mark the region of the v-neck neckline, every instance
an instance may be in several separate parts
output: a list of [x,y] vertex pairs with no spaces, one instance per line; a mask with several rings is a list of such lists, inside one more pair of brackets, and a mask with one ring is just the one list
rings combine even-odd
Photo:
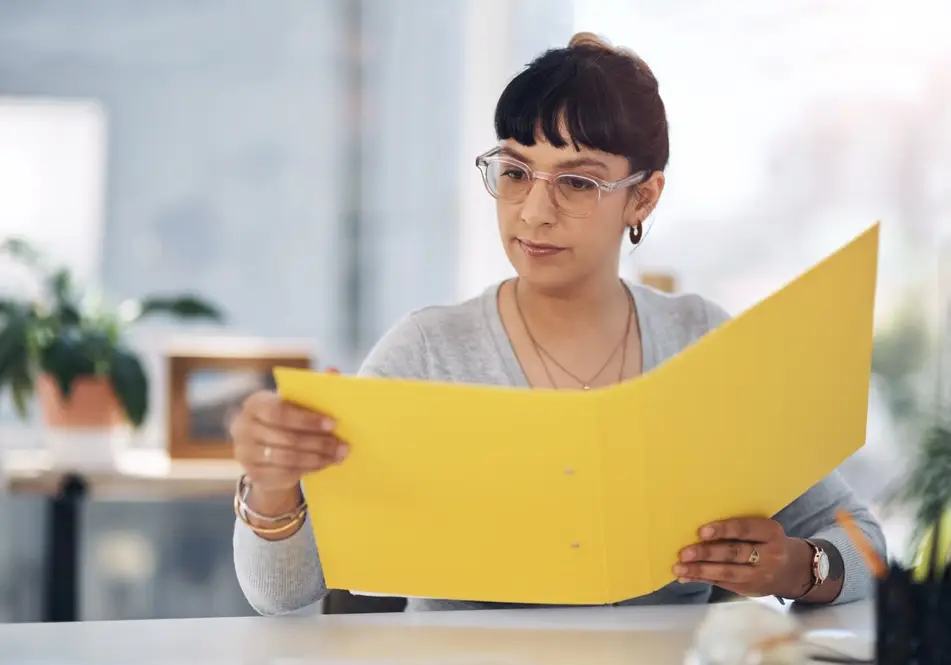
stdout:
[[[519,361],[511,339],[503,322],[499,306],[500,289],[507,282],[503,281],[488,289],[483,295],[483,310],[493,337],[497,351],[502,361],[505,373],[514,387],[527,388],[532,387]],[[637,287],[622,278],[622,282],[632,298],[635,320],[638,328],[641,351],[641,375],[648,373],[656,363],[653,332],[651,328],[649,317],[644,315],[646,305]]]

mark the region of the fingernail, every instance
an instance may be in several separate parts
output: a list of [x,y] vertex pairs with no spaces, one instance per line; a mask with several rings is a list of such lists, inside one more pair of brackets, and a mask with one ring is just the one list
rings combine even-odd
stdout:
[[696,554],[693,548],[687,548],[681,552],[681,557],[680,557],[682,561],[694,561]]
[[715,535],[715,529],[711,526],[704,526],[700,531],[700,537],[706,539],[712,539]]
[[678,583],[683,584],[685,584],[689,582],[690,581],[686,578],[680,577],[677,578]]
[[325,418],[321,421],[320,426],[321,430],[326,432],[330,432],[334,429],[335,425],[334,421],[328,418]]
[[345,444],[341,444],[337,446],[335,453],[335,461],[339,462],[343,461],[347,456],[349,452],[349,447]]
[[673,572],[676,576],[681,577],[685,575],[687,571],[687,567],[679,564],[673,567]]

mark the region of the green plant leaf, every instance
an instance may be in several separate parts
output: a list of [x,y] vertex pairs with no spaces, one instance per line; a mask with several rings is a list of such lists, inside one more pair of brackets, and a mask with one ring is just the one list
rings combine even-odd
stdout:
[[145,298],[137,302],[137,307],[126,303],[123,308],[129,312],[126,322],[132,322],[156,314],[167,314],[180,319],[205,319],[220,322],[224,320],[224,315],[218,308],[209,302],[196,296],[187,295],[183,296],[158,296]]
[[78,305],[74,300],[72,278],[70,270],[66,268],[60,268],[54,272],[49,281],[49,287],[54,300],[54,314],[62,325],[76,325],[80,323],[81,317]]
[[941,519],[942,515],[951,505],[951,430],[939,425],[928,429],[920,444],[908,475],[891,500],[915,507],[915,529],[914,540],[920,539],[925,532]]
[[54,297],[58,300],[68,300],[72,291],[72,277],[70,271],[66,268],[59,268],[54,272],[49,281],[50,289]]
[[16,410],[20,418],[25,420],[28,416],[30,399],[34,393],[34,383],[33,378],[30,373],[26,354],[23,354],[18,362],[11,368],[10,383],[13,402]]
[[6,386],[10,388],[15,406],[21,418],[25,418],[27,414],[27,401],[33,384],[29,370],[28,333],[30,318],[29,313],[22,308],[6,307],[4,311],[5,325],[0,331],[0,391]]
[[19,304],[14,301],[6,299],[0,300],[0,315],[4,318],[12,317],[23,308]]
[[136,427],[140,427],[146,418],[148,409],[148,381],[143,367],[138,357],[129,350],[121,349],[116,349],[111,359],[109,379],[116,396],[130,421]]
[[108,329],[102,327],[88,328],[81,329],[79,353],[83,356],[87,363],[91,364],[91,373],[102,376],[107,374],[117,347],[117,342],[110,333]]
[[65,400],[69,400],[75,380],[82,376],[90,376],[96,374],[96,359],[90,351],[92,346],[79,329],[75,328],[69,328],[59,333],[40,350],[40,367],[42,371],[50,375],[57,383]]
[[880,332],[875,336],[872,360],[872,372],[890,381],[904,380],[926,364],[929,353],[928,325],[918,317],[900,320],[894,327]]
[[28,319],[23,311],[13,311],[5,316],[6,320],[4,327],[0,331],[0,382],[13,365],[18,361],[20,357],[25,355],[27,350],[27,323]]
[[20,237],[10,237],[0,244],[0,255],[5,254],[19,261],[29,267],[36,270],[41,270],[43,263],[43,256],[34,246],[25,239]]

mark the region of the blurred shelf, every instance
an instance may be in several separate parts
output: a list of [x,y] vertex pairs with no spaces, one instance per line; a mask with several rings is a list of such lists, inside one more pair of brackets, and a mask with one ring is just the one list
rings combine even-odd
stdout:
[[56,464],[53,456],[46,450],[29,449],[5,451],[0,462],[0,481],[11,493],[53,495],[57,493],[64,478],[71,475],[81,477],[87,484],[90,498],[98,500],[129,501],[153,501],[231,496],[241,469],[236,462],[229,460],[171,460],[165,450],[131,449],[116,455],[114,465],[110,468],[99,467],[86,469]]

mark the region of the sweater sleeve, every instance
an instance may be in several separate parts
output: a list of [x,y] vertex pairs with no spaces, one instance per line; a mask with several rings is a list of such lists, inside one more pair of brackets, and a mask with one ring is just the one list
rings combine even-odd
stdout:
[[[309,517],[296,533],[285,540],[269,541],[259,537],[244,522],[236,518],[233,536],[234,563],[238,584],[252,608],[263,615],[278,615],[293,612],[318,602],[326,595],[327,590],[311,523]],[[429,362],[425,340],[414,316],[410,315],[395,325],[372,349],[358,372],[360,376],[397,376],[407,378],[427,378]]]
[[[842,590],[834,603],[845,603],[866,597],[871,593],[873,578],[863,559],[836,519],[836,511],[841,509],[851,514],[858,526],[875,549],[885,558],[886,544],[882,529],[868,508],[860,502],[839,472],[835,471],[803,494],[775,516],[790,537],[826,540],[838,550],[843,560],[845,577]],[[728,313],[717,305],[706,301],[705,306],[708,325],[712,330],[729,319]]]

